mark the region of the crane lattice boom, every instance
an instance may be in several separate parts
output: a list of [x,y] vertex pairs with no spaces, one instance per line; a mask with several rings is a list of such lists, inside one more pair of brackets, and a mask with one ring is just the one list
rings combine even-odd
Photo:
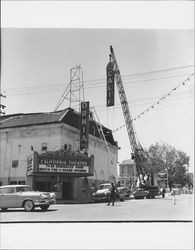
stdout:
[[136,138],[135,130],[133,124],[133,120],[132,120],[125,92],[122,81],[122,79],[119,68],[112,46],[110,46],[110,54],[113,65],[114,63],[114,68],[116,83],[118,91],[122,109],[128,134],[129,139],[131,148],[132,150],[132,159],[134,159],[139,179],[141,174],[142,175],[146,174],[146,172],[144,169],[142,156],[143,154],[143,150],[141,146],[138,142]]

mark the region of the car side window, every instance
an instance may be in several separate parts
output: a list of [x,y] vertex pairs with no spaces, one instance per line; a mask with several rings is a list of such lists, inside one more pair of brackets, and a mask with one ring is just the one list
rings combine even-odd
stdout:
[[4,188],[3,191],[4,194],[11,194],[15,192],[13,187],[6,187],[8,188]]
[[16,192],[24,192],[31,191],[29,187],[25,186],[23,187],[16,187]]

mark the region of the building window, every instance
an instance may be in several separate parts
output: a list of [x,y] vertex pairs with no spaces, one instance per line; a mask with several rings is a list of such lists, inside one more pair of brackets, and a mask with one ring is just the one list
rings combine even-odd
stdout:
[[2,182],[0,182],[0,186],[2,186]]
[[12,160],[12,168],[17,168],[18,166],[18,160]]
[[18,153],[22,152],[21,151],[21,145],[18,145]]
[[21,185],[25,185],[25,181],[18,181],[18,184]]
[[47,143],[41,143],[41,151],[47,151]]
[[10,185],[17,185],[17,181],[10,181]]
[[123,176],[124,172],[124,166],[121,166],[121,173]]

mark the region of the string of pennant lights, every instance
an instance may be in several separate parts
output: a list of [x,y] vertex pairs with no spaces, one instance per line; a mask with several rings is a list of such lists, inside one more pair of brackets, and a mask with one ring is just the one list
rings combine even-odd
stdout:
[[[131,122],[136,120],[138,119],[147,112],[148,112],[152,109],[157,105],[158,105],[168,97],[175,91],[180,87],[185,85],[186,83],[186,82],[190,81],[190,80],[194,74],[193,72],[189,77],[187,77],[184,81],[180,83],[167,94],[162,97],[156,102],[152,104],[152,105],[142,112],[140,113],[135,117],[131,120]],[[125,124],[122,125],[113,131],[113,133],[114,133],[121,129],[125,127]]]

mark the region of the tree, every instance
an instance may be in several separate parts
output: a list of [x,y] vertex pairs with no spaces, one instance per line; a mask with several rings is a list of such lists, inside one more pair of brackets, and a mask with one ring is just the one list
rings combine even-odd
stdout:
[[146,150],[147,153],[150,159],[150,168],[152,173],[165,172],[169,173],[168,174],[168,183],[170,188],[174,182],[176,184],[181,184],[183,187],[187,182],[188,184],[188,171],[186,167],[187,166],[189,165],[189,161],[190,159],[188,155],[184,152],[180,150],[176,150],[175,147],[172,146],[166,143],[157,143],[155,144],[150,146],[148,150]]

